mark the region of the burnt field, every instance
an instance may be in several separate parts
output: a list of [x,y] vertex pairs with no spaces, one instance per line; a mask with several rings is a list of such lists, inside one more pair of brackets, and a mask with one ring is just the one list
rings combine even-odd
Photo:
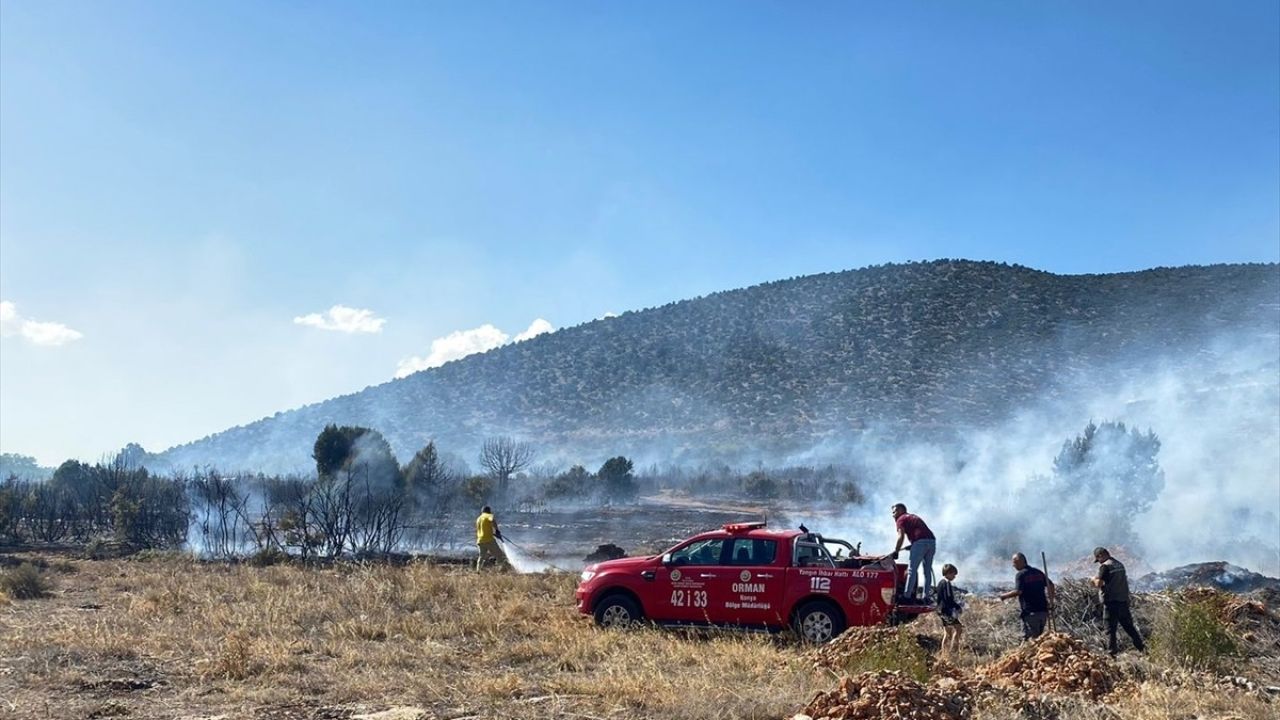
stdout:
[[[790,526],[789,516],[795,513],[789,509],[749,503],[718,502],[714,504],[672,494],[663,494],[643,499],[634,505],[565,509],[548,508],[535,511],[504,513],[498,518],[504,535],[531,558],[543,560],[565,570],[575,571],[581,568],[584,557],[603,544],[613,543],[632,556],[655,554],[694,534],[719,527],[727,523],[767,519],[772,527]],[[474,542],[474,535],[469,523],[458,525],[454,534],[462,540],[453,546],[452,552],[461,553],[473,550],[466,545]]]
[[805,709],[848,717],[963,718],[1091,718],[1272,718],[1280,706],[1271,687],[1280,686],[1280,617],[1266,599],[1199,589],[1138,596],[1134,611],[1153,648],[1150,655],[1124,654],[1114,661],[1104,655],[1089,588],[1063,583],[1059,628],[1066,636],[1043,647],[1021,645],[1015,606],[973,597],[964,618],[968,634],[961,654],[944,660],[937,653],[940,629],[932,617],[895,630],[858,629],[818,652],[789,636],[720,631],[680,631],[643,627],[624,632],[599,630],[573,610],[574,573],[475,573],[460,565],[419,560],[400,565],[343,563],[320,567],[194,561],[190,556],[146,554],[112,560],[86,560],[64,554],[8,554],[0,603],[0,718],[379,718],[790,718]]

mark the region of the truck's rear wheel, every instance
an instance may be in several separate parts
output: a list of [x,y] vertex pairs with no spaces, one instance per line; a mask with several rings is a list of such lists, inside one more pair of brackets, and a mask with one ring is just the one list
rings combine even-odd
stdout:
[[636,602],[626,595],[616,594],[605,597],[597,605],[593,614],[597,625],[607,628],[624,628],[632,626],[641,619],[640,609]]
[[794,623],[795,630],[805,641],[815,643],[826,643],[844,631],[844,621],[839,612],[831,603],[819,600],[806,603],[797,610]]

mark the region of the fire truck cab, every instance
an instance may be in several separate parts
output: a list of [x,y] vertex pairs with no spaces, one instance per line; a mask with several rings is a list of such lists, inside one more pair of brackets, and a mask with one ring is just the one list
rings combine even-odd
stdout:
[[906,567],[886,558],[862,557],[850,543],[806,530],[769,530],[764,522],[734,523],[687,539],[661,555],[613,560],[586,566],[576,592],[577,609],[605,627],[629,625],[644,618],[659,624],[724,625],[771,630],[794,628],[806,641],[827,642],[848,627],[903,622],[933,610],[932,606],[899,604]]

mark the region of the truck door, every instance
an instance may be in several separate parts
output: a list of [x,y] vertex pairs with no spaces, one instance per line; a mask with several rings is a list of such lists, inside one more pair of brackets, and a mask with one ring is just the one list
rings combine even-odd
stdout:
[[765,538],[740,537],[732,539],[725,557],[725,564],[711,582],[711,600],[717,614],[723,617],[722,621],[757,627],[784,625],[786,620],[782,616],[782,601],[786,581],[785,568],[778,564],[778,540]]
[[653,614],[653,619],[662,622],[694,622],[707,621],[709,607],[711,603],[712,583],[728,570],[721,565],[721,559],[727,544],[725,538],[712,538],[693,541],[672,551],[669,555],[668,563],[658,572],[655,582],[657,592],[656,605],[658,612]]

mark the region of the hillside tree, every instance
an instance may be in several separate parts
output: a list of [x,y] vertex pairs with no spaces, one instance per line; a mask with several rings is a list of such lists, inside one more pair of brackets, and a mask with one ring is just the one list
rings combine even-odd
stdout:
[[[1080,554],[1097,544],[1138,546],[1139,540],[1133,530],[1134,519],[1150,509],[1164,488],[1164,473],[1157,461],[1161,443],[1153,431],[1143,432],[1119,422],[1090,422],[1079,435],[1064,442],[1054,461],[1051,475],[1034,477],[1023,493],[1023,504],[1035,511],[1028,516],[1037,519],[1030,529],[1033,535],[1039,534],[1044,545],[1062,547],[1068,539],[1076,545],[1067,549]],[[1063,533],[1062,528],[1071,528],[1071,533]]]
[[480,464],[494,481],[497,496],[504,502],[509,499],[511,477],[530,465],[535,455],[531,445],[506,436],[497,436],[485,440],[481,448],[479,459]]
[[633,500],[637,494],[637,485],[633,473],[633,465],[632,461],[623,456],[617,456],[606,461],[597,473],[601,486],[604,499],[609,502],[625,502]]

